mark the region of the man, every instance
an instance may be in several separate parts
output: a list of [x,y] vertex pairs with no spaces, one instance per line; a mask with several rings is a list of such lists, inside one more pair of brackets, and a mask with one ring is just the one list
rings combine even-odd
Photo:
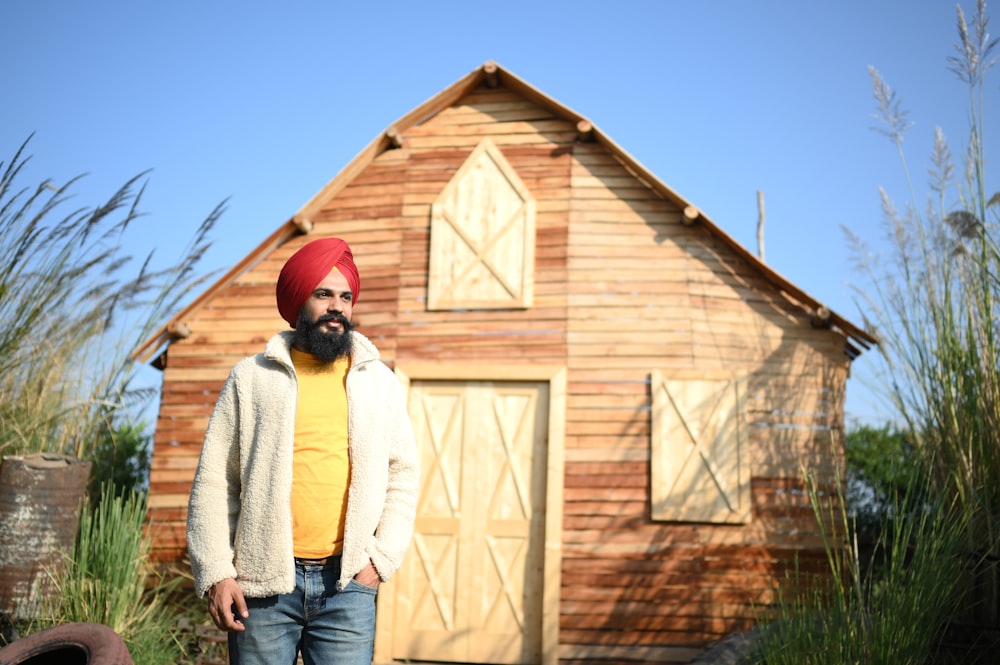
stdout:
[[418,489],[418,464],[412,429],[406,413],[402,387],[370,341],[352,329],[352,311],[361,291],[359,274],[346,241],[328,237],[306,244],[286,262],[277,281],[277,309],[293,329],[275,335],[261,353],[237,363],[222,389],[209,423],[189,501],[187,540],[197,593],[207,595],[214,624],[228,632],[231,665],[293,665],[300,650],[305,665],[338,663],[368,665],[373,657],[376,588],[396,572],[411,541]]

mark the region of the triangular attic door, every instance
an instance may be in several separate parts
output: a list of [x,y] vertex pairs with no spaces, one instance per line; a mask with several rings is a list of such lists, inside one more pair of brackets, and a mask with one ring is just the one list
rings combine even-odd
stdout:
[[430,310],[529,308],[533,299],[535,228],[535,200],[491,139],[485,138],[475,149],[432,205],[427,305]]

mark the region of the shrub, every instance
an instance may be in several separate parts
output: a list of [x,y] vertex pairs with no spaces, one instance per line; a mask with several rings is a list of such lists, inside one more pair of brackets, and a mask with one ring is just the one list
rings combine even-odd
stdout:
[[55,593],[50,597],[41,627],[71,622],[92,622],[109,626],[124,639],[135,662],[151,665],[177,663],[181,654],[176,635],[176,617],[167,608],[166,600],[175,582],[161,580],[148,566],[149,541],[144,533],[145,505],[140,494],[133,492],[119,494],[111,484],[102,488],[100,502],[94,507],[86,500],[82,513],[78,538],[64,569],[53,577]]

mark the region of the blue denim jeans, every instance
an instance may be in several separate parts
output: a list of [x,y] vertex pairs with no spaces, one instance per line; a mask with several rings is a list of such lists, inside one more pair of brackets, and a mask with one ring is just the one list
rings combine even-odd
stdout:
[[377,589],[365,586],[353,580],[342,590],[338,591],[336,585],[340,572],[340,557],[334,564],[325,566],[296,563],[296,587],[294,592],[265,598],[247,598],[249,617],[243,620],[245,631],[230,632],[228,637],[230,665],[295,665],[300,650],[304,665],[370,665],[373,655],[375,624],[375,601]]

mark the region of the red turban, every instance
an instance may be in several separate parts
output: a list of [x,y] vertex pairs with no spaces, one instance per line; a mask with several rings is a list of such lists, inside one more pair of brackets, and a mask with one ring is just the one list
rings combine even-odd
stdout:
[[336,267],[346,278],[353,295],[353,301],[357,302],[360,292],[360,279],[350,248],[344,240],[337,238],[322,238],[308,243],[292,255],[284,265],[279,275],[276,288],[277,305],[280,315],[294,329],[300,309],[311,295],[316,286]]

